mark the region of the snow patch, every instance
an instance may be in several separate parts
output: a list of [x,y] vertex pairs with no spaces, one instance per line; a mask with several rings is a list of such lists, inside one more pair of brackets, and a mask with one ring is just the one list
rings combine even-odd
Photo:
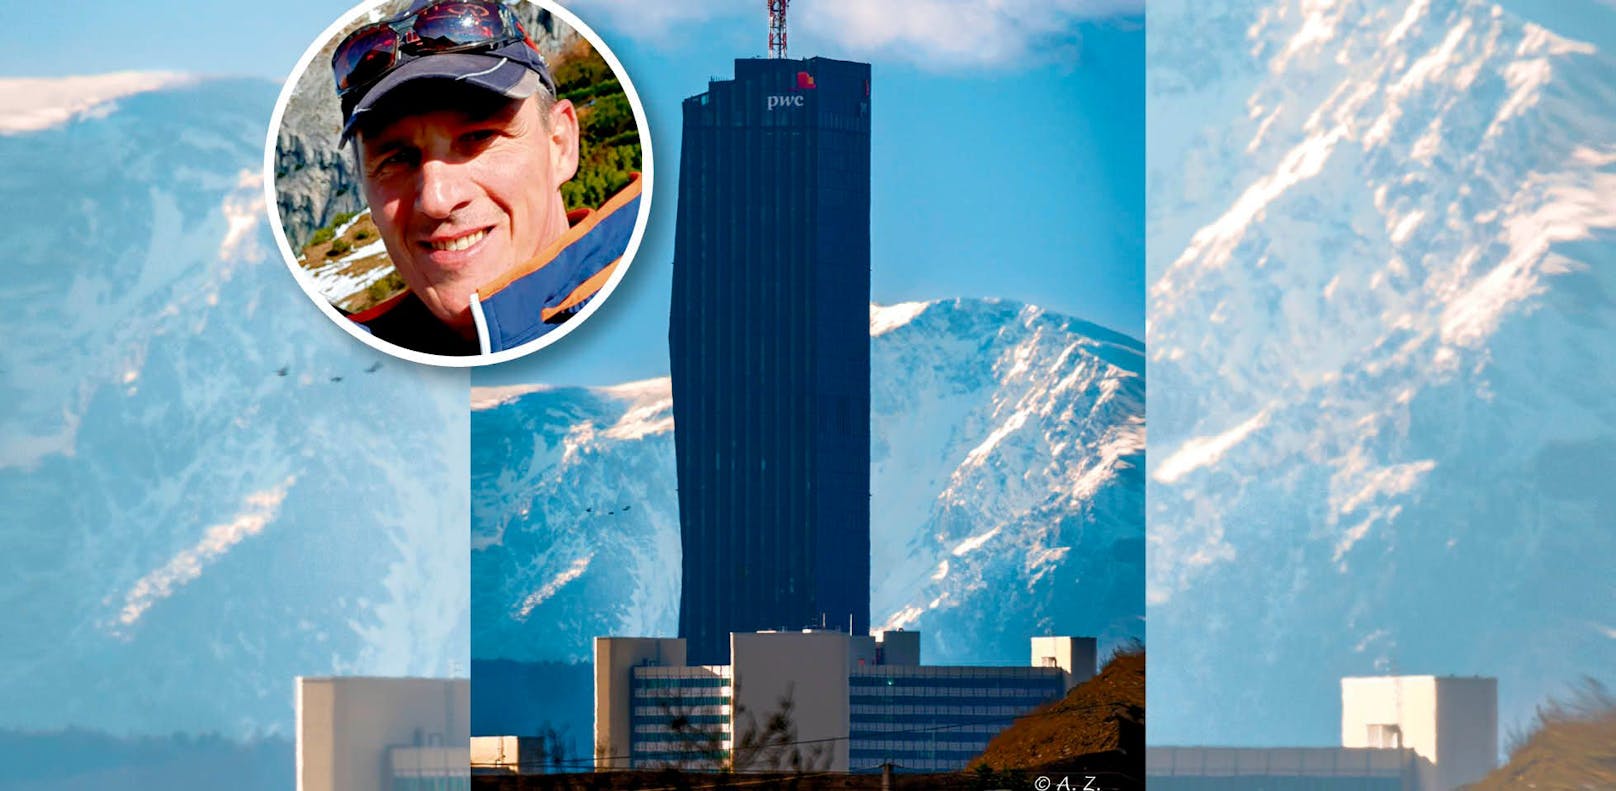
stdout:
[[112,104],[116,99],[196,81],[194,77],[180,73],[127,71],[101,75],[52,78],[0,78],[0,135],[14,135],[51,129],[81,118],[104,117],[114,109]]
[[922,313],[932,303],[926,302],[907,302],[884,307],[874,304],[870,305],[870,336],[877,337],[907,324]]
[[1029,416],[1028,410],[1019,410],[1014,413],[1002,424],[993,430],[985,440],[968,453],[962,466],[975,466],[984,462],[998,445],[1004,439],[1024,426]]
[[649,379],[592,389],[593,391],[617,400],[626,400],[639,404],[671,398],[671,377],[658,377]]
[[1429,0],[1416,0],[1405,9],[1404,14],[1383,40],[1383,46],[1392,47],[1402,40],[1413,27],[1414,25],[1429,9]]
[[1358,489],[1332,506],[1336,515],[1345,515],[1357,510],[1373,499],[1399,496],[1412,491],[1423,477],[1436,467],[1436,461],[1428,459],[1409,463],[1388,465],[1369,472],[1355,471],[1347,476],[1358,484]]
[[359,212],[335,229],[333,233],[333,238],[343,238],[351,228],[361,220],[370,216],[371,211],[367,208]]
[[1301,26],[1286,44],[1282,53],[1270,64],[1274,74],[1282,73],[1291,59],[1308,52],[1320,50],[1335,37],[1337,27],[1345,10],[1332,0],[1303,0],[1301,12],[1304,16]]
[[583,575],[593,559],[594,553],[590,554],[578,559],[543,585],[540,589],[530,594],[519,604],[513,617],[519,621],[526,621],[534,608],[556,594],[562,587]]
[[1230,450],[1242,442],[1253,433],[1267,425],[1270,411],[1265,409],[1230,429],[1218,434],[1193,438],[1185,442],[1158,466],[1153,477],[1161,483],[1172,484],[1191,472],[1217,463]]
[[1400,245],[1407,241],[1425,217],[1425,212],[1421,210],[1415,210],[1400,218],[1393,214],[1388,219],[1393,222],[1389,232],[1389,239],[1394,244]]
[[1328,132],[1312,134],[1288,152],[1274,171],[1258,179],[1248,187],[1223,215],[1197,232],[1186,249],[1170,266],[1168,272],[1151,291],[1159,299],[1169,297],[1181,289],[1173,276],[1199,263],[1202,268],[1210,270],[1221,269],[1229,262],[1235,249],[1248,230],[1272,203],[1294,186],[1318,175],[1332,154],[1336,145],[1345,136],[1345,130],[1337,128]]
[[278,486],[250,494],[245,500],[243,510],[232,521],[209,527],[200,541],[171,558],[168,562],[142,577],[125,593],[123,605],[113,624],[108,624],[108,630],[116,636],[127,637],[126,629],[135,625],[152,606],[170,596],[179,588],[201,576],[204,568],[244,540],[259,533],[274,520],[295,478],[290,476]]
[[647,403],[639,403],[625,412],[618,422],[603,433],[608,438],[624,440],[635,440],[651,435],[673,431],[674,421],[672,410],[672,400],[671,396]]
[[224,199],[221,208],[227,223],[227,229],[218,251],[218,260],[223,261],[232,261],[240,259],[262,260],[263,254],[258,246],[253,232],[257,227],[264,213],[264,199],[262,189],[262,177],[261,172],[245,169],[239,172],[235,191]]
[[980,548],[1001,532],[1002,524],[982,534],[969,538],[955,546],[951,553],[956,557],[962,557]]
[[340,259],[335,263],[342,265],[354,263],[372,257],[386,254],[385,241],[377,240],[354,250],[354,251]]
[[[377,241],[361,248],[340,259],[324,262],[314,268],[306,270],[315,282],[316,290],[329,302],[336,304],[361,291],[383,278],[394,269],[385,249],[384,242]],[[356,274],[351,274],[343,271],[366,258],[383,258],[380,263]]]
[[874,631],[894,631],[901,630],[915,623],[925,611],[920,606],[907,606],[891,615],[884,624],[879,627]]
[[517,385],[473,387],[470,392],[470,411],[482,411],[512,402],[528,394],[553,390],[555,386],[544,384],[521,384]]
[[1569,172],[1546,176],[1534,176],[1505,209],[1503,237],[1510,249],[1496,267],[1467,287],[1447,305],[1441,316],[1441,337],[1445,343],[1472,347],[1489,337],[1511,307],[1546,288],[1541,282],[1552,244],[1590,238],[1594,230],[1616,229],[1616,205],[1608,197],[1616,194],[1616,174]]

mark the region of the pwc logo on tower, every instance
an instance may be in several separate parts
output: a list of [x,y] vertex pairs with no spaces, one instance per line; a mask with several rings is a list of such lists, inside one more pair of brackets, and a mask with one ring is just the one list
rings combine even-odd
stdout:
[[806,71],[799,71],[796,75],[792,93],[771,95],[767,97],[767,110],[772,111],[778,108],[800,108],[804,106],[806,97],[800,91],[817,89],[814,77]]

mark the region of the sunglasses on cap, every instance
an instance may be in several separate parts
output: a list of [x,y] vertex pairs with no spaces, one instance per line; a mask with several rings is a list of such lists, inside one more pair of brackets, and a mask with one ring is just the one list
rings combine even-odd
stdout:
[[496,0],[441,0],[393,19],[360,28],[347,36],[333,52],[332,65],[338,95],[342,96],[372,84],[399,65],[429,55],[490,49],[527,39],[525,31],[507,8]]

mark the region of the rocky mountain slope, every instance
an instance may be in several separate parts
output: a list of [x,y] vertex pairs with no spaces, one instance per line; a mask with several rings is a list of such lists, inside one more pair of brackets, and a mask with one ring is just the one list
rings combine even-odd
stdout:
[[1159,743],[1337,744],[1338,677],[1380,672],[1498,675],[1502,725],[1520,725],[1547,693],[1574,678],[1616,667],[1616,535],[1608,529],[1616,502],[1605,471],[1616,458],[1616,365],[1604,350],[1615,328],[1616,63],[1568,30],[1546,30],[1485,1],[1210,4],[1167,0],[1150,4],[1150,360],[1152,444],[1149,487],[1152,741]]
[[0,641],[0,729],[49,731],[71,726],[123,735],[215,732],[233,738],[292,732],[293,676],[346,673],[442,675],[468,665],[465,374],[398,363],[357,343],[313,309],[273,249],[266,226],[261,173],[265,127],[276,91],[268,80],[194,80],[122,98],[69,121],[0,139],[0,200],[9,208],[0,225],[10,256],[10,286],[0,297],[0,404],[0,503],[0,560],[6,631]]
[[[1099,636],[1107,642],[1142,636],[1144,382],[1139,341],[1075,319],[1008,302],[956,300],[872,309],[872,621],[924,631],[927,662],[978,661],[1026,662],[1028,635],[1056,632]],[[586,662],[593,636],[676,633],[680,552],[673,459],[671,393],[666,378],[605,389],[483,388],[473,390],[473,654],[479,658]]]

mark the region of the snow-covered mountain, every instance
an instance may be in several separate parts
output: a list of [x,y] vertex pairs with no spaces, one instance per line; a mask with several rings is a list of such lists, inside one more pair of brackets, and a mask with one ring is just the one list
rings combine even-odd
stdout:
[[1616,358],[1609,354],[1616,276],[1616,62],[1567,30],[1545,30],[1485,1],[1207,3],[1155,0],[1150,4],[1149,367],[1153,450],[1150,466],[1151,741],[1158,743],[1338,744],[1339,677],[1387,672],[1497,675],[1504,730],[1524,724],[1533,704],[1585,674],[1608,677],[1616,663],[1616,493],[1607,482],[1616,451]]
[[69,109],[0,136],[0,236],[8,248],[7,287],[0,292],[0,502],[0,595],[5,614],[0,620],[0,729],[46,730],[74,726],[122,735],[218,732],[234,737],[291,731],[294,675],[438,673],[468,662],[465,374],[399,363],[355,342],[313,308],[276,254],[267,229],[260,172],[275,84],[248,80],[145,80],[112,74],[115,85],[98,87],[95,77],[64,80],[55,90],[80,94],[57,103]]
[[[1094,325],[1024,305],[987,300],[956,300],[872,308],[872,621],[923,631],[927,662],[980,661],[1026,662],[1027,636],[1049,632],[1098,635],[1108,642],[1143,636],[1144,350],[1138,341]],[[529,661],[586,661],[594,635],[671,635],[677,632],[680,558],[669,381],[660,379],[606,388],[482,387],[472,390],[473,655]]]

